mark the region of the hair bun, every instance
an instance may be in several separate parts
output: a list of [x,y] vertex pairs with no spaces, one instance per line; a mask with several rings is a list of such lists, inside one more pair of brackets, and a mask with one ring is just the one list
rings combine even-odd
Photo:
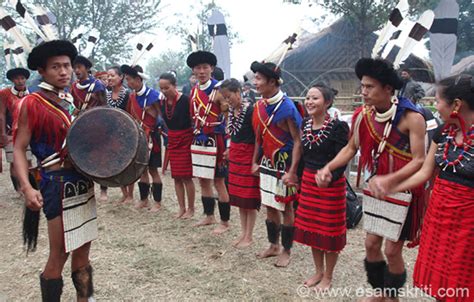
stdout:
[[338,95],[338,90],[337,90],[333,88],[331,88],[332,91],[335,97],[336,96]]

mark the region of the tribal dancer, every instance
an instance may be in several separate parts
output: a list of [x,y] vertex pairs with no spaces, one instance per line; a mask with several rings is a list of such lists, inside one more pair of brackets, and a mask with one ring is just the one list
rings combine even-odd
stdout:
[[128,107],[129,112],[142,126],[150,146],[150,156],[148,168],[142,175],[138,184],[140,195],[140,200],[136,205],[137,208],[143,208],[148,207],[148,199],[150,192],[149,173],[152,178],[152,184],[151,188],[154,201],[154,205],[149,210],[155,213],[161,209],[162,191],[163,185],[158,170],[162,165],[161,154],[161,135],[157,127],[158,118],[161,114],[160,105],[160,99],[164,97],[160,92],[150,88],[145,85],[144,81],[148,77],[143,73],[143,69],[138,65],[132,67],[128,65],[122,65],[120,69],[124,75],[128,85],[133,91],[130,95]]
[[80,111],[98,106],[106,106],[106,88],[102,81],[96,79],[90,74],[90,70],[92,67],[92,62],[83,56],[77,56],[73,63],[74,72],[78,80],[72,84],[71,94],[73,95],[76,108]]
[[[106,95],[107,105],[112,108],[116,108],[121,109],[126,111],[129,99],[130,92],[123,84],[124,76],[120,70],[120,66],[113,66],[108,71],[108,82],[110,89],[106,91]],[[133,202],[133,197],[134,183],[126,186],[122,186],[121,188],[123,196],[120,202],[125,203],[129,203]]]
[[[19,105],[18,115],[14,120],[14,158],[16,171],[27,208],[38,212],[42,207],[48,221],[49,257],[44,270],[40,276],[41,291],[43,301],[60,301],[63,285],[62,272],[69,253],[72,253],[71,269],[73,282],[77,292],[77,301],[87,301],[93,295],[92,268],[89,261],[89,252],[92,240],[97,239],[97,227],[95,201],[93,183],[75,170],[67,158],[67,150],[64,145],[67,132],[71,124],[74,108],[72,96],[63,90],[69,86],[73,69],[72,64],[77,54],[77,50],[71,42],[60,40],[55,40],[38,45],[28,56],[28,67],[32,70],[37,70],[43,79],[39,86],[40,90],[23,98]],[[33,153],[41,164],[41,192],[34,189],[28,179],[28,166],[26,158],[26,149],[29,144]]]
[[228,159],[229,165],[229,190],[230,204],[239,208],[241,225],[241,234],[237,240],[235,240],[233,245],[238,248],[244,248],[250,246],[253,242],[253,231],[257,215],[257,211],[260,207],[259,177],[252,173],[252,164],[253,154],[255,150],[255,135],[252,125],[253,105],[247,100],[243,100],[241,96],[241,86],[237,79],[227,79],[220,86],[220,91],[223,97],[230,105],[228,124],[228,132],[231,137],[230,147],[225,154]]
[[423,223],[423,230],[421,235],[419,251],[414,270],[414,284],[439,301],[474,301],[474,280],[471,272],[474,270],[474,143],[474,77],[470,75],[460,75],[441,80],[438,84],[436,96],[437,102],[437,109],[445,124],[439,127],[435,134],[427,157],[421,169],[413,175],[407,179],[401,179],[401,184],[391,183],[383,188],[391,192],[403,191],[421,185],[436,175],[434,185]]
[[[294,233],[294,218],[293,201],[297,198],[296,186],[298,182],[297,169],[302,150],[300,130],[302,118],[294,104],[280,89],[281,77],[281,70],[275,64],[254,62],[251,66],[251,70],[256,74],[254,82],[257,90],[264,98],[256,103],[253,115],[253,125],[256,136],[257,150],[261,149],[264,153],[260,161],[258,152],[254,152],[252,172],[257,173],[260,169],[260,187],[262,203],[267,207],[267,218],[266,223],[268,238],[270,244],[269,248],[258,254],[259,258],[278,256],[275,266],[280,267],[286,267],[290,261],[290,251],[292,246]],[[283,252],[279,243],[280,231]],[[281,223],[281,212],[283,216],[283,223]]]
[[106,88],[108,90],[110,86],[109,84],[109,80],[108,71],[99,71],[94,74],[94,77],[102,82],[102,83]]
[[[170,73],[165,73],[160,76],[159,82],[160,90],[166,98],[162,101],[161,111],[165,113],[163,117],[168,129],[168,143],[167,150],[169,153],[169,157],[171,168],[171,175],[174,180],[176,193],[179,206],[179,211],[175,218],[190,219],[194,214],[195,188],[192,178],[192,172],[191,147],[193,136],[192,124],[189,107],[189,96],[179,93],[176,87],[176,77]],[[188,199],[188,207],[186,210],[185,195],[185,191]]]
[[332,105],[337,92],[324,84],[316,84],[308,90],[304,104],[309,115],[303,124],[302,130],[303,160],[304,168],[301,187],[301,192],[295,218],[295,241],[311,246],[313,258],[316,268],[316,273],[303,284],[309,287],[316,285],[318,290],[325,290],[330,288],[334,270],[338,257],[338,253],[342,251],[346,243],[346,193],[344,172],[346,167],[344,166],[332,172],[332,181],[327,188],[321,188],[317,186],[315,177],[318,170],[335,157],[338,153],[348,142],[349,130],[348,124],[330,116],[328,110]]
[[[395,208],[388,201],[374,200],[372,196],[387,195],[380,189],[404,179],[414,174],[422,165],[425,153],[424,138],[426,126],[423,116],[410,100],[395,97],[395,90],[401,88],[402,83],[391,63],[380,59],[363,58],[358,61],[355,67],[356,74],[361,81],[361,92],[365,104],[354,113],[352,130],[353,134],[348,143],[331,162],[318,172],[317,177],[318,186],[327,187],[332,180],[333,171],[348,164],[360,147],[361,154],[359,168],[366,168],[368,172],[379,177],[371,179],[368,190],[364,190],[364,226],[367,231],[365,243],[366,251],[365,266],[369,284],[379,293],[370,299],[383,300],[383,296],[395,299],[406,280],[406,272],[402,252],[405,239],[409,240],[413,246],[418,240],[425,200],[424,186],[413,189],[411,200],[406,201],[396,200],[400,206],[409,203],[408,214],[403,222],[396,221],[390,215]],[[387,239],[387,232],[397,227],[401,229],[398,239]],[[386,210],[382,213],[376,211],[391,206]],[[385,237],[384,254],[381,248]],[[376,204],[373,209],[369,208],[369,204]],[[368,223],[370,218],[373,223]]]
[[[0,147],[5,148],[6,160],[10,165],[10,176],[14,189],[19,193],[21,193],[17,177],[15,176],[15,172],[13,160],[13,143],[12,134],[13,114],[20,100],[29,93],[26,82],[30,75],[30,72],[26,69],[18,67],[8,70],[6,76],[13,84],[13,85],[0,91]],[[28,147],[26,155],[30,167],[32,158],[31,149]]]
[[[226,169],[223,154],[225,150],[225,120],[223,112],[226,112],[228,108],[217,89],[216,85],[218,81],[212,78],[211,74],[217,63],[216,55],[206,51],[197,51],[190,54],[187,59],[187,65],[192,69],[198,80],[191,92],[190,101],[191,112],[194,125],[194,140],[191,151],[198,155],[202,155],[202,157],[195,156],[193,162],[193,172],[194,176],[198,175],[201,188],[204,213],[206,216],[197,226],[207,225],[215,223],[214,213],[215,201],[211,184],[211,180],[214,179],[214,186],[218,194],[219,201],[218,205],[221,221],[220,225],[212,232],[216,234],[223,233],[229,229],[230,209],[229,198],[225,182]],[[203,157],[210,162],[207,166],[203,164],[202,159]],[[199,150],[193,151],[193,148],[197,148],[206,149],[203,151]],[[206,173],[206,179],[201,172]],[[210,148],[215,151],[209,152]]]

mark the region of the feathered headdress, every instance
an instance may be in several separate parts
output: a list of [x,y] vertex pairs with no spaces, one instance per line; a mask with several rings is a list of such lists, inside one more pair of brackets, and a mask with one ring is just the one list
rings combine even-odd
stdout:
[[58,39],[57,29],[56,28],[51,19],[52,15],[51,12],[40,6],[35,6],[33,10],[36,20],[39,25],[39,27],[46,37],[46,41],[50,41]]
[[100,31],[95,28],[93,28],[89,31],[88,36],[86,43],[86,47],[81,53],[86,57],[90,57],[92,54],[94,48],[97,44],[98,41],[100,37]]
[[400,26],[405,18],[409,8],[408,0],[401,0],[393,10],[390,14],[389,19],[386,24],[381,31],[379,36],[372,50],[372,58],[376,58],[380,52],[393,36],[395,32],[401,33]]
[[16,23],[11,16],[7,14],[5,10],[2,8],[0,8],[0,24],[4,29],[4,30],[12,36],[14,40],[22,46],[25,50],[29,52],[32,48],[28,40],[21,32]]
[[393,63],[395,68],[399,68],[399,67],[408,57],[418,42],[420,42],[423,37],[429,30],[433,22],[435,16],[433,10],[427,10],[422,14],[418,20],[411,29],[407,39],[398,53]]
[[147,43],[148,42],[143,42],[143,39],[139,39],[141,40],[136,44],[136,47],[135,54],[132,60],[131,65],[132,67],[138,64],[139,60],[143,57],[143,55],[150,52],[150,51],[154,46],[154,44],[153,43],[155,39]]

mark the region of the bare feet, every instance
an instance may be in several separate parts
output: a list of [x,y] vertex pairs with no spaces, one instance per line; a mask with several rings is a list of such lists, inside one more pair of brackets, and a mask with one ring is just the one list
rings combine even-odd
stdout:
[[182,218],[182,217],[185,213],[185,209],[180,208],[177,214],[175,215],[175,219],[177,219]]
[[148,200],[144,201],[141,200],[135,203],[135,208],[138,209],[144,208],[148,208]]
[[124,203],[127,198],[127,196],[122,196],[121,200],[120,198],[118,202],[119,203]]
[[271,244],[270,247],[263,251],[257,254],[256,256],[261,259],[264,258],[272,257],[277,256],[281,253],[281,249],[279,245]]
[[329,290],[331,288],[331,284],[332,280],[328,278],[322,278],[319,283],[320,284],[317,284],[315,289],[318,291],[323,292]]
[[241,235],[232,242],[232,246],[236,247],[240,242],[241,241],[243,240],[245,236],[243,234]]
[[243,238],[235,247],[239,249],[243,249],[248,247],[252,245],[253,244],[253,240],[251,239]]
[[99,201],[102,202],[106,202],[108,198],[107,195],[107,191],[102,191],[101,189]]
[[274,265],[277,267],[286,267],[289,265],[290,261],[290,252],[286,250],[283,250],[278,256],[277,260]]
[[229,230],[229,223],[227,222],[221,222],[212,232],[212,234],[217,235],[219,235]]
[[161,210],[161,203],[159,202],[154,202],[153,206],[151,207],[150,207],[149,211],[153,213],[157,212]]
[[133,203],[134,199],[133,201],[133,197],[128,196],[121,202],[124,204],[129,204]]
[[323,273],[316,273],[304,282],[304,285],[308,287],[311,287],[317,285],[323,278]]
[[189,219],[193,217],[194,215],[194,209],[191,209],[189,207],[181,218],[184,219]]
[[197,227],[202,226],[209,225],[217,223],[214,216],[213,215],[211,216],[207,216],[199,222],[197,224],[193,225]]

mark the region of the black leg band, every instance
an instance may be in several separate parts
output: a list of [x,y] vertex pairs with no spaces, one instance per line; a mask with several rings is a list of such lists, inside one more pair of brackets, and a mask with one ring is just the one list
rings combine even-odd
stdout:
[[60,302],[60,298],[62,293],[63,286],[63,282],[62,278],[56,279],[50,279],[48,280],[44,278],[42,274],[40,274],[40,281],[42,300],[44,302]]
[[268,239],[270,243],[274,244],[278,244],[279,240],[280,230],[280,226],[270,220],[266,220],[267,234]]
[[284,249],[288,251],[291,250],[292,244],[293,244],[294,230],[294,226],[282,225],[281,228],[281,237],[282,245],[284,248]]
[[384,286],[384,273],[386,265],[386,262],[384,261],[370,262],[366,260],[368,259],[364,259],[364,264],[367,274],[367,278],[368,282],[374,289],[378,289],[383,290]]
[[140,195],[140,200],[146,200],[148,198],[150,191],[150,184],[148,183],[142,182],[138,182],[138,184]]
[[90,298],[93,294],[93,290],[92,267],[89,265],[81,268],[71,273],[71,277],[75,288],[77,293],[77,296],[81,298]]
[[228,222],[230,219],[230,210],[231,212],[230,203],[228,202],[223,202],[219,201],[218,204],[219,212],[221,220],[221,221],[226,222]]
[[153,183],[152,186],[152,191],[153,197],[155,202],[161,202],[162,198],[162,194],[163,184],[161,183]]
[[202,200],[202,201],[204,212],[204,214],[208,216],[213,215],[214,215],[215,203],[215,199],[212,197],[204,197],[203,195]]
[[388,268],[388,266],[386,266],[384,272],[384,295],[387,297],[396,298],[399,294],[399,290],[404,286],[406,281],[407,275],[406,271],[400,274],[395,274],[390,272]]

